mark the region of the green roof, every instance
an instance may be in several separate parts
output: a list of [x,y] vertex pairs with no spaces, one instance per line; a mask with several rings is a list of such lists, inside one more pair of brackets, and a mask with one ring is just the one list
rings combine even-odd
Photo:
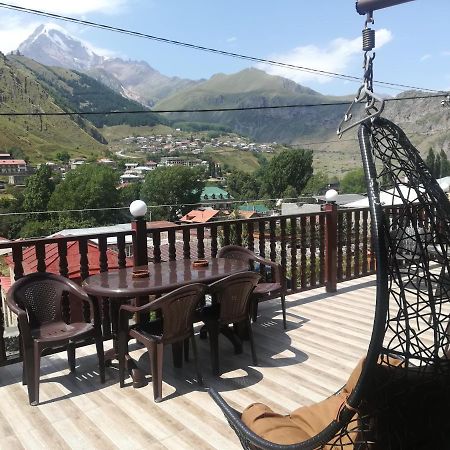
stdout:
[[231,199],[234,197],[230,196],[229,196],[228,192],[218,187],[212,186],[208,186],[203,189],[203,190],[201,194],[201,199],[205,199],[205,195],[208,199],[222,199],[220,198],[227,199]]
[[269,210],[266,206],[259,204],[247,204],[239,207],[239,210],[246,211],[253,211],[259,213],[265,213],[269,211]]

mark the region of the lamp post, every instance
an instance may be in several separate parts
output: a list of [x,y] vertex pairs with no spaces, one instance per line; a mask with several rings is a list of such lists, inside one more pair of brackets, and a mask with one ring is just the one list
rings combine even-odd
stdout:
[[336,292],[337,288],[337,208],[336,201],[339,193],[334,189],[330,189],[325,194],[326,203],[323,209],[326,214],[325,252],[325,258],[326,292]]
[[131,225],[131,229],[134,231],[133,238],[133,251],[134,267],[145,265],[148,263],[147,244],[147,231],[146,222],[144,218],[147,211],[147,204],[141,200],[136,200],[131,203],[129,208],[130,212],[134,218]]

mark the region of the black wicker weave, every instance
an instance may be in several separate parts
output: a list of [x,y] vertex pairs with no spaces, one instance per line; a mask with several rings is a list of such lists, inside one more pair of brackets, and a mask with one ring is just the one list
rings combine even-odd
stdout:
[[[399,127],[383,118],[361,124],[359,131],[361,154],[366,177],[371,215],[371,228],[377,264],[377,284],[376,307],[372,334],[364,367],[357,384],[338,417],[320,433],[308,441],[290,445],[277,445],[262,439],[246,427],[240,419],[240,413],[231,408],[214,389],[210,393],[239,437],[244,448],[278,449],[282,450],[328,448],[383,449],[450,449],[450,261],[447,253],[450,243],[450,203],[416,150]],[[392,365],[393,357],[402,361],[400,365]]]

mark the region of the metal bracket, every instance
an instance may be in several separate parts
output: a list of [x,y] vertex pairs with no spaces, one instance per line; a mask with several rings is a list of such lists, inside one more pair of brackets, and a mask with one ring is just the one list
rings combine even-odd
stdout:
[[[359,89],[355,98],[349,107],[339,125],[337,131],[339,138],[347,131],[357,126],[368,119],[372,120],[379,116],[383,112],[385,105],[385,100],[367,89],[365,85],[362,85]],[[366,102],[366,111],[368,115],[348,125],[343,128],[343,125],[352,119],[352,110],[357,103],[362,103]],[[379,101],[379,105],[377,108],[374,104]]]

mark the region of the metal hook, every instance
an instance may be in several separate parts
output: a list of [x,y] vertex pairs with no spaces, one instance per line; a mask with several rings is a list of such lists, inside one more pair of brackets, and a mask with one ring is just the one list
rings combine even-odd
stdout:
[[[377,95],[370,91],[363,85],[359,89],[356,98],[355,98],[345,114],[338,127],[337,132],[339,139],[347,131],[367,120],[373,120],[377,117],[383,112],[385,105],[385,100]],[[352,117],[351,111],[355,104],[364,102],[362,101],[366,101],[366,105],[365,109],[368,115],[367,117],[364,117],[349,125],[343,128],[341,127],[349,121]],[[380,103],[379,108],[375,107],[376,102]]]

